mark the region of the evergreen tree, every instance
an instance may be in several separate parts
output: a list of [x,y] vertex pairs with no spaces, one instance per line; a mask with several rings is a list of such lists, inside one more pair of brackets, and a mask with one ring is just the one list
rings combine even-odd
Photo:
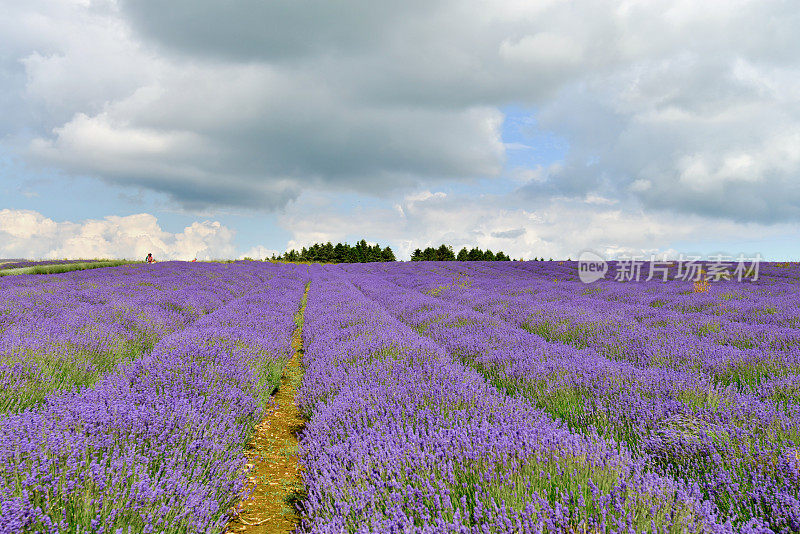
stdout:
[[335,263],[345,262],[347,259],[347,249],[350,248],[346,245],[341,243],[337,243],[333,250],[333,255],[331,261]]
[[467,261],[482,261],[483,259],[483,253],[479,248],[475,247],[473,247],[469,252],[467,257]]
[[321,262],[322,261],[326,262],[324,263],[329,263],[334,261],[334,247],[329,240],[322,248]]
[[[300,251],[290,250],[282,255],[272,255],[273,260],[333,263],[379,262],[396,261],[394,253],[389,246],[382,248],[379,244],[368,245],[365,239],[361,239],[353,246],[346,243],[338,243],[334,246],[331,242],[323,243],[316,243],[307,247],[303,246]],[[491,250],[483,251],[476,247],[468,250],[465,246],[456,255],[450,245],[442,244],[437,248],[429,246],[422,250],[418,248],[414,250],[411,256],[411,261],[510,261],[510,257],[501,251],[494,254]]]
[[354,246],[344,243],[338,243],[334,246],[331,242],[323,243],[316,243],[308,247],[302,247],[300,251],[290,250],[281,255],[272,255],[272,260],[295,261],[302,261],[326,263],[396,261],[395,256],[389,245],[382,249],[379,244],[369,246],[363,238]]
[[435,249],[429,246],[424,249],[422,253],[422,259],[425,261],[436,261],[437,258]]
[[383,261],[382,258],[382,250],[380,246],[376,244],[371,247],[371,251],[370,255],[371,259],[370,261],[375,262],[379,262]]
[[437,261],[451,261],[455,260],[455,255],[451,246],[443,244],[437,249]]
[[353,250],[354,252],[354,263],[361,263],[366,262],[367,252],[368,247],[366,241],[362,239],[357,243]]

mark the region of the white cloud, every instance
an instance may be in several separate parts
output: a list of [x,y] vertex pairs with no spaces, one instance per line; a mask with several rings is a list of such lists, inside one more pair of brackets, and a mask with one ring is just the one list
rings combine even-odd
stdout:
[[433,193],[430,191],[426,190],[418,193],[409,194],[404,197],[407,204],[412,204],[434,200],[440,200],[446,198],[447,194],[443,192],[437,192]]
[[[321,241],[338,241],[363,234],[365,227],[378,242],[390,244],[399,259],[408,259],[414,249],[446,243],[456,248],[477,246],[495,251],[501,250],[516,258],[531,259],[535,257],[576,258],[582,250],[593,250],[609,258],[625,255],[648,255],[661,252],[693,253],[698,251],[681,249],[688,243],[702,243],[709,240],[725,243],[758,242],[770,236],[785,236],[800,231],[800,225],[763,225],[752,223],[737,223],[692,215],[679,215],[666,212],[646,213],[599,198],[589,202],[558,198],[544,202],[535,209],[527,209],[516,194],[470,198],[454,195],[439,198],[435,203],[415,201],[416,196],[431,198],[428,191],[416,195],[410,195],[403,204],[342,214],[331,210],[318,209],[310,219],[304,202],[297,203],[280,218],[281,225],[294,234],[290,244],[295,248]],[[730,254],[766,252],[762,250],[736,250],[724,251]],[[319,228],[326,228],[324,234],[319,233]]]
[[269,258],[275,255],[282,254],[279,251],[265,247],[261,245],[257,245],[249,249],[243,254],[238,257],[238,259],[251,258],[251,259],[262,260]]
[[175,259],[180,260],[224,258],[234,257],[235,251],[233,243],[234,232],[215,221],[194,222],[179,233],[171,233],[163,230],[155,217],[149,214],[139,214],[122,217],[110,216],[101,220],[91,219],[75,223],[67,221],[57,222],[35,211],[3,209],[0,213],[0,257],[19,257],[37,259],[71,258],[75,259],[112,258],[143,259],[150,251],[159,260]]

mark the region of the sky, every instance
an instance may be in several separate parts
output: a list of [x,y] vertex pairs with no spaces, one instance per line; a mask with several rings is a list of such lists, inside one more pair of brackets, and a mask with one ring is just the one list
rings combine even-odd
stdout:
[[0,221],[0,258],[142,258],[150,251],[159,259],[261,258],[316,242],[365,240],[391,246],[401,260],[415,249],[444,244],[501,250],[516,258],[576,258],[587,249],[608,258],[659,255],[756,255],[775,260],[800,260],[800,27],[800,12],[791,1],[409,0],[402,2],[307,0],[0,0]]

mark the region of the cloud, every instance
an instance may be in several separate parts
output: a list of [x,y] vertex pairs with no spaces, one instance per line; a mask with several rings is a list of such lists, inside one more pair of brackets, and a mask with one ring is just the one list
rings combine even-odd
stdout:
[[[29,160],[74,174],[96,176],[112,184],[131,185],[161,192],[190,208],[241,206],[268,211],[279,209],[310,186],[382,194],[430,180],[457,180],[499,175],[505,151],[499,133],[503,115],[492,106],[477,104],[456,108],[388,105],[372,102],[358,95],[358,78],[340,71],[346,66],[337,61],[310,63],[271,62],[271,53],[259,53],[257,60],[247,60],[227,50],[188,49],[176,54],[161,46],[162,30],[142,28],[136,9],[154,9],[154,5],[118,10],[113,3],[103,9],[76,3],[54,5],[51,19],[48,1],[42,0],[28,9],[14,8],[20,20],[43,19],[39,25],[29,24],[16,61],[24,67],[25,84],[21,103],[45,118],[35,129],[26,151]],[[245,6],[209,5],[208,15],[218,9],[222,11],[208,21],[223,34],[218,42],[204,34],[199,41],[221,47],[255,38],[257,50],[266,40],[312,42],[291,28],[290,18],[299,24],[308,22],[307,12],[300,13],[292,2],[282,6],[261,4],[282,35],[271,35]],[[179,41],[197,28],[183,27],[185,9],[197,10],[196,4],[174,5],[156,18],[163,21],[174,15],[177,23],[165,25]],[[319,19],[308,30],[329,50],[322,26],[348,40],[354,33],[326,19]],[[369,7],[350,12],[356,24],[364,24],[373,10],[375,20],[383,19],[382,11]],[[429,3],[409,2],[400,11],[416,10]],[[373,40],[373,29],[365,25],[360,33]],[[345,58],[348,70],[366,68]],[[24,135],[16,131],[15,143],[24,145]],[[51,30],[63,21],[66,26],[52,35]],[[131,21],[141,34],[131,34]],[[255,29],[249,34],[243,29],[249,25]]]
[[381,2],[203,1],[3,1],[9,13],[0,23],[5,48],[0,54],[0,129],[5,143],[37,163],[119,184],[163,192],[182,205],[196,209],[235,206],[268,211],[282,209],[308,191],[344,191],[395,199],[412,190],[433,189],[444,183],[503,177],[507,150],[522,146],[502,142],[503,108],[516,103],[536,110],[535,129],[563,138],[569,149],[563,163],[510,171],[518,181],[528,179],[528,209],[558,198],[605,198],[612,202],[636,202],[645,209],[694,214],[711,218],[770,223],[800,220],[800,104],[800,23],[791,3],[775,0],[648,3],[582,0],[576,2],[499,0]]
[[[626,72],[595,78],[592,86],[575,87],[539,111],[539,125],[569,139],[572,146],[564,164],[548,172],[545,179],[530,183],[526,190],[532,197],[567,195],[581,198],[592,193],[619,199],[632,198],[648,208],[743,221],[775,222],[800,220],[800,107],[796,103],[800,65],[757,66],[741,58],[716,59],[689,53],[680,59],[649,60]],[[742,68],[752,73],[742,77]],[[772,78],[784,80],[776,83],[768,82]],[[796,96],[787,98],[786,90]]]
[[261,245],[257,245],[249,249],[243,254],[238,257],[238,259],[243,259],[248,258],[252,259],[261,260],[280,254],[278,250],[268,248]]
[[497,231],[491,232],[490,236],[497,238],[503,238],[510,239],[517,238],[523,235],[527,231],[523,228],[516,228],[508,230],[501,231]]
[[768,225],[753,223],[740,223],[701,216],[658,212],[646,213],[628,206],[603,202],[589,203],[564,197],[544,201],[531,210],[517,194],[473,197],[461,195],[448,195],[435,198],[429,191],[409,196],[395,206],[355,210],[344,213],[318,206],[313,212],[302,200],[280,217],[280,224],[292,234],[291,247],[297,248],[321,241],[336,241],[359,238],[367,227],[370,235],[380,243],[389,243],[400,259],[408,259],[413,249],[449,244],[457,250],[464,246],[504,251],[514,258],[531,259],[535,257],[576,258],[583,250],[592,250],[608,258],[630,255],[648,256],[666,252],[691,254],[699,251],[686,247],[707,246],[708,241],[718,243],[717,247],[734,246],[731,250],[718,250],[733,255],[741,253],[769,255],[773,251],[741,249],[745,247],[762,246],[764,238],[792,236],[800,230],[799,224]]
[[421,202],[434,201],[445,199],[447,196],[447,194],[441,191],[437,192],[432,192],[428,190],[427,190],[416,193],[409,194],[405,196],[405,202],[409,204],[413,204]]
[[533,35],[527,35],[513,43],[509,38],[501,43],[499,52],[501,57],[511,62],[542,64],[567,67],[581,62],[584,52],[582,47],[573,40],[567,36],[549,32],[544,32]]
[[20,257],[36,259],[72,258],[76,259],[111,258],[143,259],[150,251],[159,260],[175,259],[180,260],[226,258],[233,257],[235,253],[233,242],[234,232],[215,221],[194,222],[179,233],[171,233],[163,230],[155,217],[149,214],[139,214],[122,217],[108,216],[101,220],[91,219],[75,223],[67,221],[57,222],[35,211],[3,209],[0,213],[0,257]]
[[313,0],[300,3],[290,0],[275,0],[267,2],[256,0],[240,0],[234,3],[211,0],[176,0],[167,4],[153,0],[122,0],[120,4],[138,30],[165,46],[190,55],[202,54],[234,60],[259,60],[284,61],[305,56],[335,52],[359,52],[382,43],[381,35],[396,28],[398,21],[408,17],[421,18],[434,11],[441,1],[415,0],[394,4],[364,0],[349,0],[333,3],[322,0]]

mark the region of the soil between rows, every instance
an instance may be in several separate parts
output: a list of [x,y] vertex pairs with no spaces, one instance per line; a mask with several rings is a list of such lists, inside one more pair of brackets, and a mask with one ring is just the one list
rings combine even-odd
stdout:
[[[294,352],[284,369],[280,384],[272,398],[277,404],[277,408],[269,413],[255,429],[255,435],[245,450],[248,466],[253,466],[249,475],[252,492],[249,498],[240,502],[238,515],[229,523],[227,533],[264,534],[294,533],[300,520],[296,505],[301,500],[304,489],[301,466],[298,460],[298,437],[305,424],[305,420],[296,404],[295,397],[303,375],[302,358],[302,326],[297,327],[293,336],[292,345]],[[302,309],[300,319],[302,325]]]

